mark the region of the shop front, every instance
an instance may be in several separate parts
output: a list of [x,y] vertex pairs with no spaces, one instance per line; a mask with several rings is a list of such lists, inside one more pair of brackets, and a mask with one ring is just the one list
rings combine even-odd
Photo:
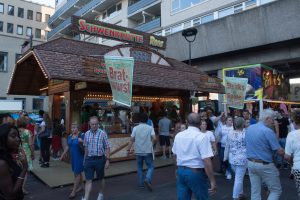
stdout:
[[253,64],[255,65],[250,65],[223,69],[223,77],[247,78],[247,83],[245,99],[245,108],[249,110],[252,113],[258,114],[260,110],[264,108],[271,107],[276,110],[280,109],[284,110],[287,115],[288,111],[288,107],[286,105],[298,104],[298,102],[293,102],[289,94],[290,88],[289,80],[285,77],[283,73],[265,65],[259,64]]
[[[100,125],[108,134],[112,146],[111,157],[114,160],[128,159],[127,154],[124,148],[128,145],[132,128],[137,121],[135,114],[145,112],[158,115],[162,108],[164,109],[176,106],[178,114],[182,119],[190,110],[190,94],[194,91],[223,93],[224,89],[219,80],[210,77],[197,69],[174,59],[165,57],[152,47],[156,45],[163,47],[161,40],[150,37],[153,45],[138,44],[142,39],[136,35],[144,36],[142,32],[135,33],[130,30],[136,37],[133,44],[125,44],[113,47],[99,45],[71,39],[59,38],[37,46],[26,52],[18,62],[12,75],[8,93],[24,95],[49,95],[49,114],[54,119],[64,118],[67,132],[70,132],[71,123],[79,124],[84,128],[88,128],[87,120],[92,113],[100,118]],[[128,107],[114,102],[110,85],[105,68],[104,56],[134,57],[134,64],[132,90],[132,106]],[[114,29],[119,28],[114,25]]]

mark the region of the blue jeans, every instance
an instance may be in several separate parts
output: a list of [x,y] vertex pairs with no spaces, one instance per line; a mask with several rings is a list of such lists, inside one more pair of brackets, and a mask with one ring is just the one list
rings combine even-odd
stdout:
[[204,171],[195,172],[190,169],[181,167],[178,167],[177,172],[177,179],[176,183],[177,187],[177,194],[178,200],[190,200],[193,193],[197,200],[208,200],[208,180],[207,176]]
[[270,192],[269,197],[268,195],[268,200],[279,200],[281,195],[282,191],[279,174],[278,170],[273,163],[267,164],[256,163],[251,161],[248,161],[248,166],[249,174],[251,185],[251,200],[261,200],[261,188],[262,182],[266,184]]
[[[138,180],[139,187],[143,187],[144,185],[144,181],[146,180],[151,183],[152,181],[152,176],[154,169],[153,158],[152,153],[148,153],[148,154],[144,156],[138,155],[136,155],[137,164],[137,168]],[[147,169],[146,178],[144,178],[143,167],[143,162],[144,160],[147,166]]]

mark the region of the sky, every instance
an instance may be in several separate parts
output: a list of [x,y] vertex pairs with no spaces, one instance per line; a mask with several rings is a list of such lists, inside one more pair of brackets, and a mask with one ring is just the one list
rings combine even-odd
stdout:
[[28,0],[26,1],[30,1],[42,4],[49,5],[53,7],[55,7],[55,0]]

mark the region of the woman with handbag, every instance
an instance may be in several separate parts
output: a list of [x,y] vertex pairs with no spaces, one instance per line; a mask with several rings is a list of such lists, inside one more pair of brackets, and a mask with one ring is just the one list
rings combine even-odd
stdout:
[[72,124],[71,131],[72,129],[72,134],[68,136],[68,145],[61,156],[60,160],[64,160],[63,159],[68,151],[70,151],[71,159],[72,170],[74,174],[74,185],[71,193],[69,196],[70,199],[75,198],[77,192],[78,192],[83,189],[83,182],[82,177],[83,167],[84,151],[83,144],[84,134],[80,134],[79,130],[80,130],[77,124]]

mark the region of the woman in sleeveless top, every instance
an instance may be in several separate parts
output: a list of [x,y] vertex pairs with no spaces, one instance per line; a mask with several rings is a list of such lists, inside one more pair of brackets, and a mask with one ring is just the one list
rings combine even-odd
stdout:
[[83,171],[83,160],[84,156],[83,147],[83,141],[84,137],[83,134],[80,134],[77,124],[72,124],[72,133],[68,138],[68,147],[66,148],[61,156],[60,160],[62,160],[68,151],[70,151],[71,156],[71,160],[72,170],[74,174],[74,185],[71,193],[68,198],[75,198],[77,192],[83,189],[82,173]]
[[26,156],[20,147],[21,141],[19,133],[17,128],[11,124],[2,124],[0,127],[0,172],[1,176],[0,181],[0,200],[22,200],[24,197],[22,189],[23,187],[23,183],[28,167]]

